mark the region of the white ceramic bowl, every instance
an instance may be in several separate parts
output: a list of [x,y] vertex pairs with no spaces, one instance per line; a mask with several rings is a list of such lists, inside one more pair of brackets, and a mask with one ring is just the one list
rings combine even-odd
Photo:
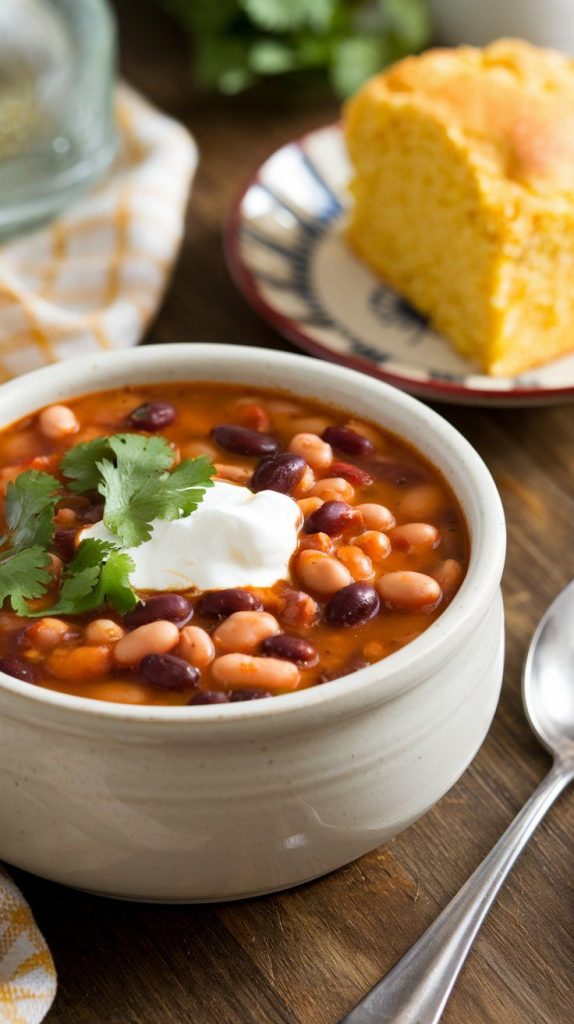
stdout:
[[258,702],[183,708],[127,706],[62,695],[0,674],[0,859],[53,880],[111,896],[145,900],[196,901],[238,898],[288,887],[331,871],[391,838],[423,814],[454,784],[476,753],[487,732],[499,697],[503,658],[503,613],[499,587],[505,551],[505,524],[495,483],[478,455],[448,423],[413,398],[361,374],[304,357],[254,349],[212,345],[172,345],[84,358],[35,372],[0,388],[0,427],[45,404],[95,390],[154,381],[219,380],[280,387],[300,395],[316,396],[377,421],[412,442],[440,468],[457,494],[467,518],[472,546],[469,573],[452,603],[421,637],[378,664],[315,688]]

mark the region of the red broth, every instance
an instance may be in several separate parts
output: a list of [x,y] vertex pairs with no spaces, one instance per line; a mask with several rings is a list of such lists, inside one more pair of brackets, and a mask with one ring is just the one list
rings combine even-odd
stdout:
[[[75,494],[65,490],[55,514],[54,575],[46,596],[29,603],[30,610],[44,610],[43,619],[16,616],[7,600],[0,614],[0,667],[8,673],[53,690],[86,697],[133,704],[180,705],[254,699],[323,684],[390,655],[423,633],[447,607],[463,580],[470,555],[467,531],[457,499],[436,468],[404,441],[373,424],[315,400],[298,398],[268,389],[195,382],[117,389],[70,400],[65,407],[31,416],[0,432],[0,496],[9,482],[31,467],[58,475],[60,459],[68,449],[101,435],[148,430],[172,443],[176,461],[206,453],[214,461],[218,478],[245,486],[281,486],[300,506],[303,523],[290,565],[290,578],[265,589],[241,587],[243,597],[182,591],[161,607],[160,625],[150,626],[154,602],[123,618],[107,606],[85,614],[50,616],[50,606],[58,599],[60,568],[72,557],[79,530],[102,516],[102,499],[97,493]],[[245,454],[245,449],[267,447],[279,453]],[[191,604],[194,616],[184,624],[180,616]],[[132,412],[158,402],[133,419]],[[138,593],[143,605],[153,595]]]

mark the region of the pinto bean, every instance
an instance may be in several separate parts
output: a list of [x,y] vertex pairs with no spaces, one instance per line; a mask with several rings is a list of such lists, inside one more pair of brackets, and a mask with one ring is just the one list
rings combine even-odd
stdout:
[[352,485],[342,477],[325,477],[315,483],[310,492],[310,496],[317,496],[322,498],[326,501],[334,500],[350,502],[354,496],[354,489]]
[[293,436],[289,444],[289,451],[303,458],[313,471],[323,471],[329,468],[333,459],[333,454],[331,446],[321,439],[318,435],[311,433],[300,433]]
[[338,548],[336,555],[338,559],[349,571],[355,580],[372,580],[375,575],[372,562],[368,555],[357,546],[353,545],[343,545]]
[[89,684],[85,689],[85,696],[94,699],[116,703],[136,705],[148,704],[150,700],[150,689],[134,681],[126,680],[108,680]]
[[290,589],[284,592],[281,599],[281,607],[278,613],[280,621],[283,625],[300,628],[308,628],[318,619],[319,609],[317,603],[310,595],[303,591]]
[[53,440],[59,440],[67,436],[77,433],[80,427],[79,421],[73,411],[65,405],[54,404],[46,408],[40,413],[38,423],[40,431],[46,437]]
[[324,503],[322,499],[317,497],[311,497],[307,498],[302,498],[297,501],[297,503],[304,517],[308,516]]
[[243,485],[247,485],[251,479],[251,471],[243,467],[215,462],[216,478]]
[[110,619],[101,619],[94,620],[85,627],[84,634],[84,638],[87,644],[111,644],[121,640],[125,634],[125,630],[117,623]]
[[463,576],[463,568],[460,562],[454,559],[446,559],[435,568],[430,575],[437,581],[442,590],[443,594],[445,600],[451,600],[461,583]]
[[265,638],[279,632],[280,628],[276,619],[268,613],[263,611],[241,611],[233,614],[217,627],[213,634],[213,642],[218,653],[236,652],[243,653],[254,653]]
[[391,608],[413,612],[431,612],[437,607],[441,600],[442,594],[441,588],[438,582],[430,576],[415,571],[396,571],[384,575],[379,578],[376,585],[380,597],[385,605]]
[[440,542],[440,531],[430,524],[414,522],[392,528],[388,533],[393,549],[410,552],[430,550],[438,546]]
[[114,658],[116,663],[123,667],[136,666],[147,654],[165,654],[172,650],[179,641],[179,631],[175,623],[165,620],[157,620],[140,626],[124,636],[116,645],[114,649]]
[[22,645],[47,650],[62,644],[67,639],[79,636],[79,631],[61,619],[49,617],[45,617],[27,626],[23,632],[21,639]]
[[375,530],[367,530],[351,540],[352,544],[360,548],[366,553],[373,562],[378,562],[383,560],[388,557],[391,553],[392,548],[390,540],[386,534]]
[[161,430],[175,421],[177,414],[175,407],[172,403],[165,401],[157,400],[140,405],[130,413],[129,418],[130,424],[137,429],[152,432]]
[[300,482],[307,468],[305,460],[298,455],[288,452],[281,452],[263,459],[258,465],[253,473],[250,487],[256,492],[264,490],[271,490],[285,494],[291,493]]
[[300,498],[308,494],[315,484],[316,480],[315,475],[310,466],[306,465],[305,469],[300,480],[294,489],[293,496],[296,499]]
[[248,654],[229,653],[215,659],[212,665],[212,674],[217,683],[230,690],[262,689],[273,693],[295,690],[299,682],[300,674],[298,667],[292,662],[270,657],[255,657]]
[[112,662],[111,652],[108,646],[80,646],[71,648],[64,646],[55,647],[49,655],[45,663],[49,672],[60,679],[82,681],[105,675],[110,669]]
[[352,582],[352,577],[348,569],[335,558],[318,551],[304,550],[297,555],[296,568],[301,581],[306,588],[321,595],[327,596],[332,594]]
[[194,613],[191,603],[181,595],[173,593],[150,596],[145,602],[139,602],[132,611],[124,616],[123,621],[129,627],[135,627],[159,620],[166,620],[181,626],[189,621]]
[[354,582],[340,590],[330,598],[325,607],[325,617],[329,625],[337,627],[347,627],[361,625],[373,618],[379,612],[380,606],[379,596],[373,586],[365,582]]
[[210,635],[199,626],[185,626],[181,632],[176,654],[197,668],[201,669],[209,665],[215,656],[215,648]]
[[318,532],[305,535],[300,539],[299,546],[299,550],[318,550],[328,554],[334,553],[334,545],[331,538],[327,533]]
[[381,504],[373,503],[364,503],[355,506],[362,514],[364,525],[370,530],[385,531],[392,528],[397,524],[394,516],[390,510]]
[[350,427],[340,426],[330,426],[323,433],[322,438],[334,448],[348,455],[355,456],[365,456],[371,454],[375,450],[372,442],[365,436]]
[[415,521],[431,519],[440,513],[446,504],[446,496],[442,489],[434,484],[428,483],[413,487],[402,497],[399,510],[401,518],[408,521]]
[[212,432],[212,438],[219,447],[226,451],[247,456],[261,457],[274,454],[278,451],[279,445],[275,438],[268,434],[245,427],[229,424],[222,424],[215,427]]
[[229,588],[205,593],[200,599],[198,605],[198,613],[203,616],[217,618],[225,618],[236,612],[243,611],[254,611],[261,610],[263,606],[261,599],[256,595],[248,591],[237,588]]

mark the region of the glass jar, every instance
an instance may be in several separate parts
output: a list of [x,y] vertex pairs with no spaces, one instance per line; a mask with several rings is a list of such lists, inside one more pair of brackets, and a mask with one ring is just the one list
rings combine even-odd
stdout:
[[107,0],[0,0],[0,237],[28,229],[54,216],[103,173],[113,158],[116,143],[113,113],[113,90],[115,71],[115,26]]

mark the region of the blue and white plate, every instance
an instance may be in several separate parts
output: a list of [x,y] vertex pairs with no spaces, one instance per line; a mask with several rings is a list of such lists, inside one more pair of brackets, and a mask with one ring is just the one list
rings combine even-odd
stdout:
[[238,199],[230,217],[226,234],[226,249],[229,266],[238,286],[255,309],[290,340],[314,354],[361,370],[429,399],[477,404],[517,405],[546,404],[574,397],[574,354],[513,378],[492,378],[481,373],[479,367],[461,356],[404,301],[353,255],[344,240],[349,164],[340,126],[331,124],[281,148],[262,164]]

